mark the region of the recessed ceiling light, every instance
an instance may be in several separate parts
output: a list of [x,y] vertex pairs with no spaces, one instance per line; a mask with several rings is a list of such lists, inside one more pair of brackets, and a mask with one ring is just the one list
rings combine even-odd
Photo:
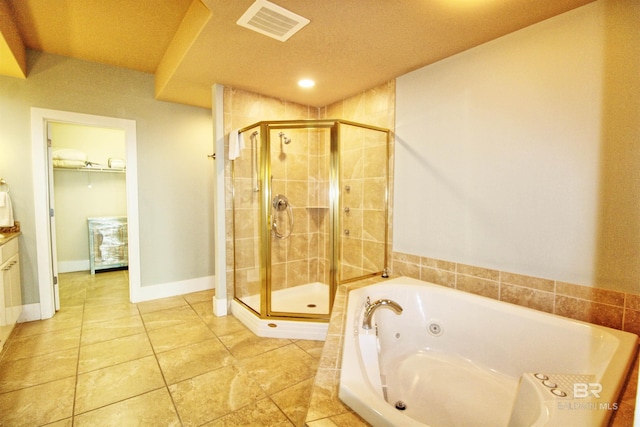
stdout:
[[299,86],[305,88],[310,88],[314,86],[315,86],[315,82],[313,80],[309,79],[301,79],[298,83]]

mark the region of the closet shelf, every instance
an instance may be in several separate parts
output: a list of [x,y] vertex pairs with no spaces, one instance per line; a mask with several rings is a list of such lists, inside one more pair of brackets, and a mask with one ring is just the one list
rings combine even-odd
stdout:
[[63,171],[86,172],[96,172],[119,173],[125,173],[127,169],[119,169],[104,167],[82,167],[76,168],[58,167],[54,167],[53,170]]

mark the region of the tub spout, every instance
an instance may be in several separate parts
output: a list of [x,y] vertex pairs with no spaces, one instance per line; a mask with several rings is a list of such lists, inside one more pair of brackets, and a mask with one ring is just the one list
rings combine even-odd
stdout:
[[403,310],[401,306],[397,303],[389,299],[380,299],[371,304],[369,296],[367,298],[362,328],[367,330],[372,328],[371,323],[372,317],[374,313],[378,308],[383,307],[388,307],[394,310],[399,315]]

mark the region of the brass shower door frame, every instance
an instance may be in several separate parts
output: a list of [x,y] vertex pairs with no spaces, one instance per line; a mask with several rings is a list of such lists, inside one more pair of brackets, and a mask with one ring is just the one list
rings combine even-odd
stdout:
[[[338,285],[382,274],[384,270],[346,280],[340,281],[341,273],[341,255],[340,232],[341,228],[340,201],[341,192],[340,173],[340,125],[347,125],[386,133],[386,157],[387,161],[385,195],[384,194],[385,227],[384,269],[388,267],[389,185],[389,151],[390,133],[388,129],[345,120],[331,119],[327,120],[285,120],[256,122],[239,130],[239,134],[259,127],[260,146],[256,149],[259,153],[258,182],[259,193],[260,279],[260,313],[237,297],[235,292],[236,278],[236,268],[234,255],[234,299],[258,316],[263,319],[307,321],[328,321],[333,307],[335,293]],[[272,286],[271,277],[271,244],[272,240],[271,225],[271,211],[272,183],[270,178],[272,174],[271,163],[271,131],[282,129],[330,129],[329,204],[329,236],[330,240],[329,297],[328,313],[324,314],[289,312],[272,312],[271,295]],[[235,246],[235,169],[232,164],[232,203],[234,210],[234,248]]]

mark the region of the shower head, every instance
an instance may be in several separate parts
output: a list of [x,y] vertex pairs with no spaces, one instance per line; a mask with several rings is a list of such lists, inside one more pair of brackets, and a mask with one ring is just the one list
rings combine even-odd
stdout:
[[280,132],[279,135],[281,142],[284,142],[284,144],[289,144],[291,141],[291,139],[286,136],[284,132]]

